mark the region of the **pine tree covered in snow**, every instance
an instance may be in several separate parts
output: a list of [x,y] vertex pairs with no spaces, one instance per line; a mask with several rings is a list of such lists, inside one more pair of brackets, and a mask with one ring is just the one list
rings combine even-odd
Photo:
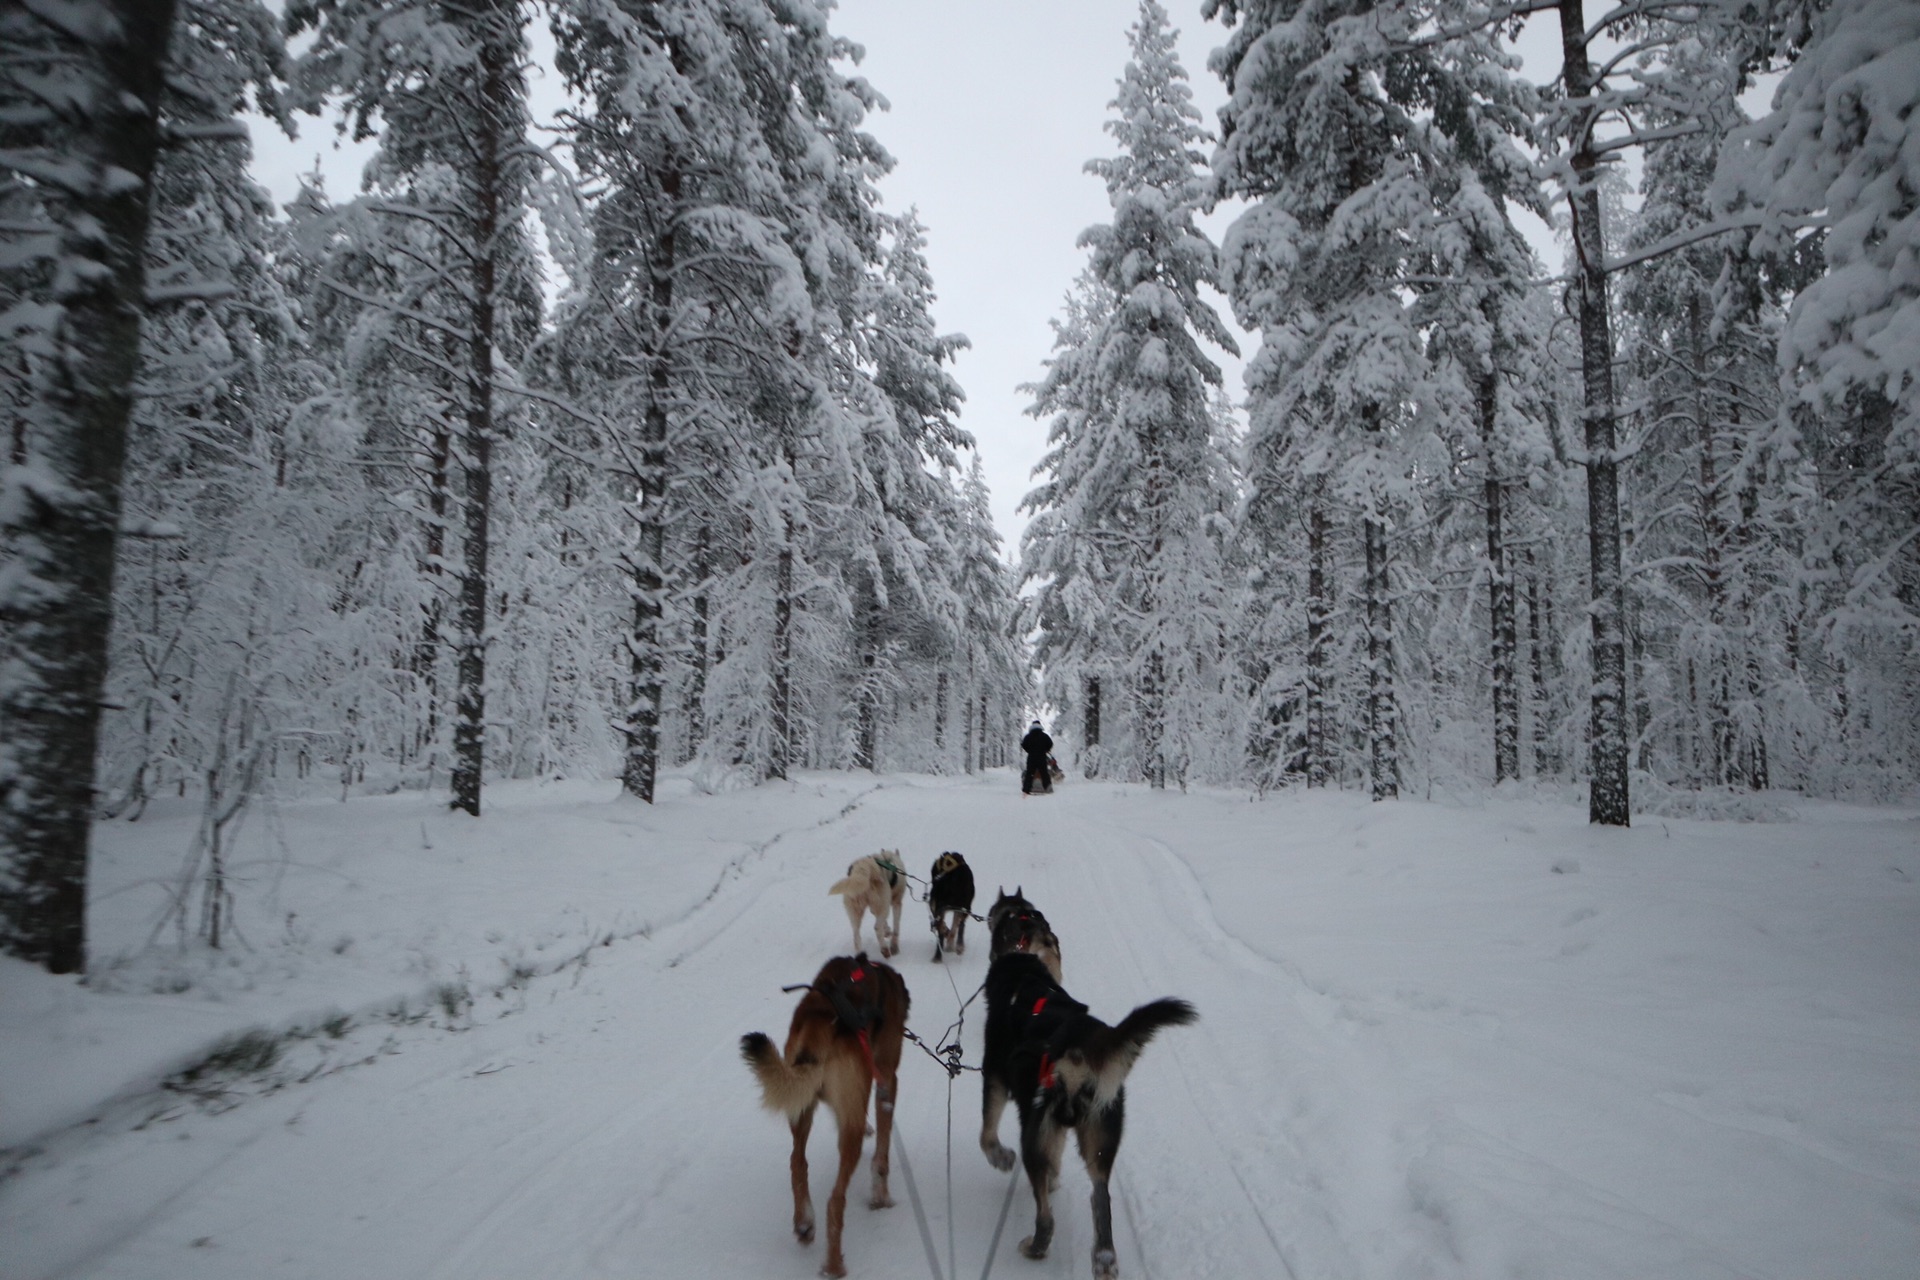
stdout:
[[[1087,166],[1106,181],[1114,222],[1089,228],[1080,241],[1092,250],[1086,304],[1059,329],[1062,347],[1036,397],[1035,414],[1055,414],[1047,482],[1023,504],[1037,516],[1024,541],[1024,574],[1042,582],[1033,606],[1052,703],[1063,708],[1079,708],[1093,686],[1110,710],[1125,710],[1128,772],[1157,787],[1184,782],[1192,765],[1222,739],[1237,739],[1227,693],[1234,628],[1224,548],[1234,495],[1229,465],[1220,450],[1208,390],[1222,378],[1200,341],[1234,352],[1234,342],[1198,289],[1217,278],[1217,250],[1192,221],[1208,194],[1198,146],[1205,139],[1162,7],[1143,0],[1108,129],[1120,143],[1120,155]],[[1084,579],[1095,579],[1098,603],[1075,590]]]
[[1395,796],[1401,781],[1391,528],[1411,506],[1409,459],[1420,429],[1409,410],[1423,398],[1423,345],[1403,296],[1418,260],[1418,228],[1430,224],[1433,198],[1409,141],[1414,122],[1395,94],[1442,75],[1435,59],[1400,47],[1408,14],[1377,9],[1365,0],[1206,6],[1235,28],[1215,61],[1231,92],[1216,169],[1226,190],[1257,202],[1236,222],[1225,243],[1228,288],[1243,322],[1260,331],[1263,347],[1249,368],[1251,496],[1277,538],[1261,548],[1268,556],[1287,556],[1286,534],[1296,511],[1307,530],[1307,633],[1304,678],[1297,691],[1269,688],[1268,695],[1303,718],[1304,768],[1310,785],[1333,775],[1331,709],[1338,598],[1332,541],[1335,525],[1346,512],[1360,524],[1363,559],[1359,610],[1367,773],[1375,799]]
[[369,210],[383,240],[368,253],[386,261],[387,290],[358,299],[387,316],[387,336],[433,385],[434,468],[444,441],[446,468],[462,477],[456,492],[460,554],[454,626],[455,673],[452,784],[454,806],[478,816],[485,756],[492,458],[497,436],[506,425],[500,411],[500,370],[530,342],[539,314],[525,217],[533,174],[525,97],[525,13],[517,0],[501,0],[450,9],[416,0],[307,0],[289,9],[289,31],[314,35],[296,73],[307,107],[319,111],[331,93],[344,96],[347,119],[357,137],[380,135],[380,153],[368,172]]

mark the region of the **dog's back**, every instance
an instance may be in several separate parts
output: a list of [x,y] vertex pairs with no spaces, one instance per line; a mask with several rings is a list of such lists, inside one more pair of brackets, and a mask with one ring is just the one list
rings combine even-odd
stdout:
[[[822,967],[794,1010],[784,1053],[776,1052],[770,1038],[758,1031],[742,1037],[741,1052],[762,1088],[763,1105],[793,1120],[828,1092],[828,1075],[836,1069],[870,1076],[869,1057],[889,1044],[896,1061],[910,1003],[904,980],[890,966],[871,962],[863,951],[855,956],[833,958]],[[870,1048],[862,1051],[859,1040],[864,1031]]]

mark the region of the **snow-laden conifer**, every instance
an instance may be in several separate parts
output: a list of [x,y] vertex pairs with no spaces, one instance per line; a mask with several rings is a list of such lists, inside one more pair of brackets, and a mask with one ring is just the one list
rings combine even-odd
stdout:
[[[1097,312],[1087,311],[1084,336],[1063,325],[1060,337],[1077,345],[1060,351],[1036,395],[1035,415],[1055,415],[1047,482],[1023,504],[1037,516],[1025,539],[1023,573],[1042,582],[1033,606],[1042,641],[1049,700],[1066,709],[1080,706],[1088,680],[1111,672],[1107,707],[1123,699],[1131,742],[1127,770],[1157,786],[1184,782],[1196,757],[1229,732],[1222,716],[1232,626],[1223,546],[1234,498],[1228,464],[1219,450],[1208,392],[1222,377],[1200,342],[1234,352],[1233,339],[1198,290],[1217,279],[1217,251],[1193,220],[1210,195],[1199,146],[1206,138],[1160,4],[1143,0],[1108,129],[1120,145],[1120,155],[1088,164],[1106,183],[1114,220],[1083,232]],[[1085,578],[1100,601],[1075,600],[1075,585]]]
[[456,521],[460,552],[453,646],[455,661],[452,785],[454,806],[479,815],[485,751],[492,453],[502,428],[500,368],[525,349],[538,313],[525,220],[533,175],[525,95],[525,11],[519,0],[494,0],[451,8],[418,0],[302,0],[288,10],[289,30],[313,36],[296,72],[306,108],[318,111],[337,93],[356,137],[380,136],[380,149],[369,169],[366,207],[382,241],[367,250],[389,273],[386,288],[357,300],[386,316],[386,340],[405,353],[430,391],[434,467],[458,473]]

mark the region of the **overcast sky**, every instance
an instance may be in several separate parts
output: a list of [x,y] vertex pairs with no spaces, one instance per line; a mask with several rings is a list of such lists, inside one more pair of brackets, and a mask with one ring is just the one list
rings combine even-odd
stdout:
[[[1103,182],[1083,171],[1086,160],[1114,153],[1112,139],[1102,129],[1128,54],[1127,31],[1138,16],[1135,0],[841,0],[832,27],[867,50],[859,70],[891,104],[868,123],[898,163],[881,188],[889,210],[917,206],[929,238],[928,255],[939,295],[934,318],[942,331],[966,333],[973,347],[960,355],[955,371],[968,397],[962,423],[978,442],[1006,551],[1015,552],[1027,518],[1015,513],[1044,447],[1045,426],[1024,413],[1031,398],[1016,387],[1039,379],[1053,339],[1049,325],[1086,256],[1074,243],[1083,229],[1110,216]],[[257,173],[282,203],[296,193],[298,175],[320,165],[335,199],[354,194],[366,149],[336,148],[330,124],[308,119],[292,144],[256,128]],[[1163,0],[1179,33],[1179,52],[1209,129],[1226,94],[1205,66],[1225,29],[1199,17],[1199,0]],[[1529,73],[1542,80],[1558,71],[1553,33],[1538,19],[1528,34]],[[536,67],[534,99],[557,99],[557,77]],[[1202,222],[1217,241],[1237,209],[1225,207]],[[1239,361],[1223,360],[1234,399],[1241,397]]]

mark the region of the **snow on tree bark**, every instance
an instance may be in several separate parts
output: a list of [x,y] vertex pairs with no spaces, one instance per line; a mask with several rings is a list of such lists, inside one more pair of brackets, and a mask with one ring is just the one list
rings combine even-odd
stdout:
[[35,320],[38,371],[33,396],[10,433],[13,447],[0,493],[0,542],[8,562],[0,573],[0,618],[6,621],[0,703],[0,947],[59,974],[85,969],[87,859],[127,429],[140,343],[152,174],[161,140],[159,107],[176,4],[169,0],[96,0],[56,6],[10,5],[1,13],[0,103],[8,117],[0,170],[9,174],[7,205],[29,215],[6,230],[11,269],[28,262],[40,273],[23,304]]
[[1626,700],[1625,608],[1610,309],[1594,130],[1597,108],[1588,104],[1595,95],[1596,77],[1590,61],[1582,0],[1562,0],[1559,6],[1563,56],[1563,81],[1568,101],[1579,105],[1572,117],[1568,164],[1573,178],[1567,194],[1575,256],[1573,289],[1579,325],[1583,391],[1584,461],[1587,474],[1592,679],[1588,738],[1590,770],[1589,821],[1604,825],[1630,826],[1629,739]]

